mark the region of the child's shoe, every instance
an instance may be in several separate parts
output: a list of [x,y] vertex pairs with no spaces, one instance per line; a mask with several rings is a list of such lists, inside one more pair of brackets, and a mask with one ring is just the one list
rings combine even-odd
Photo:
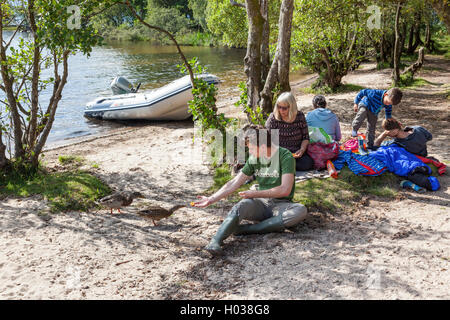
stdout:
[[404,180],[400,182],[400,186],[403,188],[409,188],[415,190],[416,192],[423,193],[427,191],[423,188],[419,186],[408,180]]

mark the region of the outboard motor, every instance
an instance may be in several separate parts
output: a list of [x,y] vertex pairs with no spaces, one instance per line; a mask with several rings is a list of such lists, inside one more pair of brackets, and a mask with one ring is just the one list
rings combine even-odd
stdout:
[[117,77],[113,79],[110,86],[112,90],[114,95],[124,94],[131,93],[136,93],[140,87],[141,83],[140,82],[136,88],[133,87],[133,86],[126,78],[121,76],[117,76]]

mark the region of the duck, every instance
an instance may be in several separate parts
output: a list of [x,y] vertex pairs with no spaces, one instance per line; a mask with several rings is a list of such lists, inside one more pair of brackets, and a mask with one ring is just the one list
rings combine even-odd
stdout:
[[138,211],[137,214],[143,218],[152,220],[154,225],[156,226],[157,225],[155,221],[158,221],[164,218],[168,218],[170,216],[177,210],[181,208],[186,207],[185,205],[176,205],[169,209],[165,209],[161,207],[157,206],[151,206],[146,208],[146,209]]
[[113,209],[117,209],[119,213],[121,213],[120,208],[127,206],[128,206],[132,203],[135,198],[144,198],[144,196],[139,192],[123,191],[119,191],[114,193],[99,200],[99,204],[107,207],[111,209],[110,213],[113,214]]

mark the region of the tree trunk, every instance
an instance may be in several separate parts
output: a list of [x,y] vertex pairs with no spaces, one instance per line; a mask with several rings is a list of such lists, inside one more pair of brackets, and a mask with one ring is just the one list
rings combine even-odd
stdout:
[[37,33],[37,28],[35,20],[35,15],[34,2],[30,0],[30,4],[28,9],[28,13],[30,24],[31,31],[33,35],[34,39],[34,49],[32,78],[31,105],[31,110],[29,128],[28,135],[26,138],[28,141],[28,147],[30,151],[33,148],[36,140],[38,111],[39,107],[38,102],[39,88],[38,90],[39,80],[39,76],[41,72],[40,67],[40,62],[41,56],[36,33]]
[[0,170],[1,170],[8,164],[8,160],[6,157],[6,147],[3,142],[2,137],[2,129],[0,126]]
[[405,23],[403,23],[403,28],[401,36],[400,45],[400,50],[399,55],[401,55],[404,51],[405,42],[407,34],[407,24]]
[[0,8],[0,54],[1,68],[0,66],[2,81],[3,79],[3,86],[5,91],[9,106],[12,118],[13,125],[14,139],[14,153],[16,159],[23,159],[25,155],[25,151],[23,147],[22,140],[23,132],[21,119],[13,89],[13,76],[9,74],[8,67],[8,62],[6,54],[6,49],[4,45],[3,32],[3,22],[5,15],[3,11],[3,5]]
[[389,53],[389,44],[387,40],[386,41],[386,36],[384,33],[382,36],[380,47],[380,61],[384,63],[389,63],[388,55]]
[[279,31],[277,48],[278,52],[278,72],[281,89],[281,92],[286,92],[291,90],[289,81],[290,63],[290,56],[291,38],[292,24],[294,4],[294,0],[283,0],[280,10],[279,27]]
[[268,75],[263,89],[261,93],[261,105],[264,112],[269,113],[273,110],[272,100],[273,98],[272,91],[278,81],[280,84],[281,92],[286,92],[291,90],[289,81],[290,61],[290,53],[291,37],[294,2],[293,0],[283,0],[280,10],[279,23],[279,30],[277,47],[275,55]]
[[264,20],[263,27],[262,37],[261,50],[261,79],[264,80],[267,78],[270,68],[270,51],[269,47],[270,33],[270,27],[268,13],[268,0],[261,0],[261,14]]
[[395,35],[394,56],[394,61],[393,77],[394,85],[398,85],[397,84],[400,80],[400,56],[399,51],[400,44],[399,25],[399,21],[401,9],[401,4],[399,1],[397,4],[395,23]]
[[325,49],[321,49],[320,52],[326,65],[327,69],[327,71],[324,80],[327,85],[332,89],[334,90],[335,89],[340,85],[342,77],[338,74],[335,73],[332,63],[329,57],[329,55]]
[[[31,158],[31,162],[34,167],[37,167],[38,163],[38,159],[41,152],[46,142],[54,121],[56,111],[58,104],[62,97],[62,92],[65,85],[67,81],[68,73],[68,59],[70,52],[68,49],[63,54],[62,62],[63,66],[63,74],[61,79],[58,73],[58,65],[55,66],[55,83],[54,94],[52,98],[48,107],[49,114],[48,119],[43,130],[41,135],[33,150],[33,154]],[[54,63],[56,64],[56,60]]]
[[[413,54],[419,45],[423,44],[423,43],[420,37],[421,16],[421,14],[420,13],[416,13],[414,17],[415,19],[414,26],[414,30],[413,37],[414,41],[412,45],[413,46],[408,46],[408,50],[407,53],[409,54]],[[412,39],[409,40],[412,41]]]
[[244,61],[244,68],[247,78],[247,83],[248,105],[253,109],[255,109],[259,102],[260,98],[260,92],[262,88],[261,77],[261,49],[263,28],[264,20],[261,14],[260,5],[258,0],[246,0],[246,7],[249,24],[247,48],[247,52]]
[[393,68],[394,66],[394,59],[395,37],[395,33],[394,33],[387,42],[388,46],[388,49],[386,53],[386,57],[387,61],[388,62],[390,67]]
[[411,48],[413,47],[414,38],[414,34],[415,22],[413,22],[411,26],[409,31],[409,35],[407,51],[408,54],[411,54],[415,51]]
[[428,21],[426,26],[425,39],[425,44],[424,44],[428,51],[430,52],[432,51],[431,40],[431,32],[430,21]]

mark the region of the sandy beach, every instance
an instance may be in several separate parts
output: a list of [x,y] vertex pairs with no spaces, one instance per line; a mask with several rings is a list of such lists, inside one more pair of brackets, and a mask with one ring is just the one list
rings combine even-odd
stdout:
[[[54,214],[49,217],[36,214],[47,207],[46,201],[38,196],[27,198],[8,197],[0,200],[0,299],[450,299],[450,173],[439,177],[441,190],[422,194],[402,190],[395,201],[374,197],[355,206],[353,210],[331,214],[314,212],[292,232],[241,237],[233,236],[225,241],[226,258],[212,258],[202,249],[213,235],[230,208],[230,204],[223,201],[211,208],[200,209],[187,206],[156,226],[136,215],[136,211],[147,204],[158,205],[168,208],[176,204],[188,204],[212,185],[212,171],[204,164],[192,141],[194,133],[192,121],[157,122],[112,130],[104,136],[90,137],[45,151],[44,161],[49,168],[59,169],[58,156],[75,155],[87,159],[83,167],[102,179],[114,189],[140,191],[146,197],[136,201],[121,214],[110,215],[108,210]],[[421,88],[405,90],[402,103],[392,112],[404,125],[422,125],[433,133],[433,140],[428,143],[429,154],[450,165],[450,101],[444,92],[449,89],[450,67],[448,61],[436,56],[427,56],[424,68],[418,76],[432,83]],[[390,84],[390,69],[377,71],[374,63],[367,63],[345,77],[344,82],[372,88],[387,88]],[[352,106],[356,92],[326,95],[329,106],[339,117],[344,137],[348,136],[354,114]],[[246,117],[232,104],[240,98],[237,90],[235,95],[219,95],[218,108],[228,116]],[[310,85],[311,80],[291,83],[300,109],[305,113],[311,110],[312,94],[303,94],[299,89]]]

